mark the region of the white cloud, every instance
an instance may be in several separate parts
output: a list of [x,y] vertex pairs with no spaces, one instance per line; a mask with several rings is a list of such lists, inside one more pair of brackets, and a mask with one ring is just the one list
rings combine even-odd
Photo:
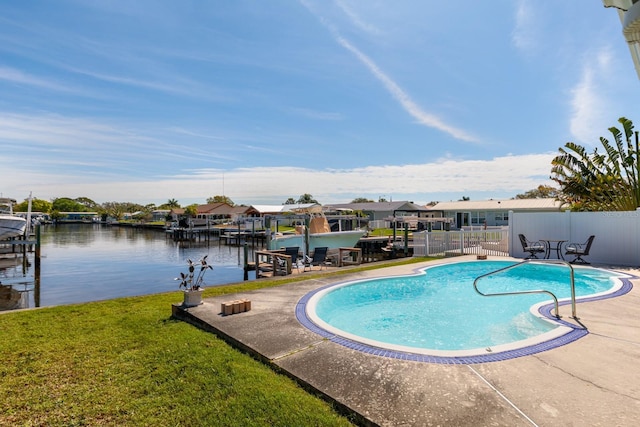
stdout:
[[9,81],[7,82],[38,87],[49,90],[64,91],[71,91],[71,89],[54,81],[44,79],[28,74],[16,69],[7,67],[0,67],[0,80]]
[[[21,189],[26,195],[30,190],[38,198],[47,199],[64,195],[71,197],[86,196],[99,202],[110,201],[130,201],[142,203],[161,203],[170,198],[177,198],[181,203],[192,202],[205,202],[206,198],[223,192],[237,203],[257,204],[266,203],[281,203],[289,197],[297,197],[308,192],[324,204],[350,200],[355,197],[367,196],[375,199],[379,195],[390,195],[396,201],[399,197],[416,201],[445,200],[449,194],[470,195],[474,193],[487,193],[498,199],[502,193],[510,197],[549,182],[550,162],[556,153],[545,153],[519,156],[507,156],[484,160],[468,160],[446,159],[424,164],[388,165],[349,169],[316,169],[285,167],[265,168],[261,167],[226,170],[209,169],[195,170],[190,173],[156,178],[117,180],[106,182],[90,182],[86,176],[34,174],[21,168],[7,165],[8,188]],[[18,199],[20,194],[12,194]]]
[[515,47],[524,53],[530,53],[536,46],[537,42],[534,36],[534,28],[535,18],[533,9],[527,0],[519,0],[516,5],[515,26],[512,35],[512,42]]
[[353,53],[383,85],[391,95],[404,109],[408,113],[413,117],[421,124],[439,130],[452,136],[457,139],[469,142],[478,142],[477,139],[463,130],[450,125],[435,115],[425,112],[413,101],[411,97],[380,69],[372,60],[339,35],[336,40],[345,48]]
[[334,2],[345,14],[353,25],[363,31],[372,34],[377,35],[381,33],[381,31],[373,25],[362,20],[344,1],[340,0],[335,0]]
[[408,114],[415,118],[419,124],[435,129],[448,134],[459,140],[470,142],[479,142],[477,138],[471,135],[465,131],[448,124],[443,120],[435,115],[424,111],[399,85],[380,69],[376,63],[342,36],[334,26],[316,12],[308,2],[301,0],[302,4],[321,21],[322,24],[328,29],[339,44],[349,51],[382,83],[384,87]]
[[570,131],[576,143],[593,145],[597,143],[600,137],[611,124],[607,113],[609,103],[603,83],[612,75],[610,54],[603,47],[593,55],[589,55],[582,69],[580,78],[576,84],[571,90],[571,106]]
[[290,111],[295,114],[314,120],[331,121],[343,120],[344,118],[343,114],[332,112],[327,112],[317,111],[305,108],[291,108]]

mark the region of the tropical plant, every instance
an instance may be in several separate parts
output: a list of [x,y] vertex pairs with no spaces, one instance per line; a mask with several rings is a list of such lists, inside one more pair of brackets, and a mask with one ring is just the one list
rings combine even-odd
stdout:
[[179,288],[183,288],[188,291],[194,291],[199,289],[204,283],[204,275],[209,269],[213,271],[213,267],[206,262],[207,256],[206,254],[199,262],[200,268],[197,274],[195,272],[196,268],[196,264],[190,259],[187,260],[188,266],[188,273],[181,272],[179,277],[174,280],[180,280]]
[[559,148],[560,154],[552,160],[552,174],[551,179],[559,184],[560,190],[557,199],[570,207],[573,211],[621,211],[634,210],[640,206],[640,159],[638,147],[638,133],[635,131],[635,144],[633,140],[634,133],[632,121],[623,117],[618,120],[622,127],[622,131],[615,127],[609,128],[614,140],[613,144],[603,137],[599,137],[605,153],[599,153],[596,147],[591,155],[584,147],[572,142],[566,143],[564,148]]

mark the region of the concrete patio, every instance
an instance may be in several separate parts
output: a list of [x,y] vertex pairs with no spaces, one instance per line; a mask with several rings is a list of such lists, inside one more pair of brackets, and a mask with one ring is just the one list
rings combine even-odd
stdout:
[[[338,278],[322,277],[272,288],[208,299],[200,306],[187,309],[173,305],[174,316],[215,333],[233,345],[248,352],[298,381],[305,387],[322,395],[362,425],[399,426],[553,426],[640,426],[640,292],[636,286],[627,294],[616,298],[578,304],[577,313],[581,323],[589,329],[588,335],[572,343],[536,354],[495,362],[475,364],[438,364],[410,361],[368,354],[342,346],[310,331],[298,322],[295,312],[297,303],[305,294],[328,284],[365,278],[412,273],[428,263],[346,274]],[[251,299],[252,307],[248,312],[225,316],[220,314],[221,303],[236,299]],[[567,319],[571,314],[569,306],[561,306],[561,315]],[[615,269],[629,274],[640,275],[637,270]],[[634,286],[640,281],[633,279]]]

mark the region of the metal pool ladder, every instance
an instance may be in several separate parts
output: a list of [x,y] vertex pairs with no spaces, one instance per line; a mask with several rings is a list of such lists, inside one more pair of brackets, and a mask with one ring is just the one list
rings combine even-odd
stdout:
[[574,271],[573,267],[569,262],[560,260],[531,260],[529,259],[479,276],[475,279],[473,284],[476,292],[483,296],[502,296],[524,294],[545,293],[549,295],[553,298],[555,305],[555,318],[560,319],[558,299],[551,291],[545,290],[537,290],[519,291],[495,293],[484,293],[479,290],[477,286],[478,281],[483,278],[516,268],[525,264],[533,262],[538,263],[548,263],[564,265],[569,267],[570,272],[571,292],[572,318],[577,320],[578,318],[576,314],[576,299],[575,290]]

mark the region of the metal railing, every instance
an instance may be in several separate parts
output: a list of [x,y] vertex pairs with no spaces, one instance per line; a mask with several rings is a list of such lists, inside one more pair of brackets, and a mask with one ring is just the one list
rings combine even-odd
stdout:
[[492,293],[484,293],[479,290],[477,286],[478,281],[489,276],[513,269],[532,262],[541,263],[550,263],[568,266],[570,271],[571,291],[572,317],[577,320],[576,307],[576,299],[575,290],[574,271],[573,266],[568,262],[560,260],[525,260],[523,261],[479,276],[474,281],[473,285],[477,293],[483,296],[502,296],[524,294],[529,294],[544,293],[549,295],[553,298],[555,305],[555,318],[560,319],[558,298],[550,291],[542,289],[538,290],[519,291]]

